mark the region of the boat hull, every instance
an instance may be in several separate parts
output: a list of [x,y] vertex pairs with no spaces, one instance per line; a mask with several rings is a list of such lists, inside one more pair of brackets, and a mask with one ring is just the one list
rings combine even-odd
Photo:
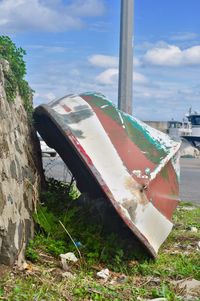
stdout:
[[161,133],[135,118],[118,110],[113,104],[102,95],[97,93],[85,93],[78,95],[70,95],[46,105],[42,105],[36,108],[34,115],[36,127],[40,134],[49,146],[54,148],[60,155],[76,179],[79,190],[91,194],[94,199],[103,196],[110,202],[124,222],[146,247],[151,254],[155,257],[161,244],[165,241],[173,226],[171,218],[179,199],[179,157],[178,152],[180,144],[170,139],[168,135]]

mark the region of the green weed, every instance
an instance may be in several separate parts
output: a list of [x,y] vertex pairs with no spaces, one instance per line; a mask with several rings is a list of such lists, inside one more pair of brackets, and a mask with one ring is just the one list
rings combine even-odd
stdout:
[[2,58],[8,61],[10,66],[9,70],[5,74],[5,89],[7,100],[11,102],[14,101],[18,91],[21,96],[23,100],[26,111],[31,115],[33,110],[32,103],[32,98],[33,90],[31,90],[27,82],[24,78],[26,74],[26,66],[25,62],[23,58],[26,53],[21,47],[17,48],[16,46],[8,36],[0,36],[0,59]]
[[155,298],[165,298],[169,301],[176,301],[181,300],[173,291],[167,284],[164,283],[160,285],[162,286],[158,288],[153,288],[152,291],[152,297]]
[[4,284],[6,287],[6,292],[5,289],[2,295],[2,300],[11,301],[26,301],[28,300],[33,301],[35,300],[40,301],[44,300],[61,301],[67,300],[65,298],[61,296],[57,287],[52,285],[48,281],[44,281],[41,284],[41,280],[36,277],[26,276],[28,277],[17,277],[11,281],[15,283],[13,284],[15,285],[9,286],[11,280],[9,279],[6,284]]
[[59,255],[67,252],[67,250],[69,250],[65,241],[60,240],[56,240],[50,237],[45,237],[45,236],[41,234],[37,234],[34,239],[34,240],[29,241],[29,243],[26,252],[26,258],[33,262],[39,261],[40,259],[39,251],[45,252],[50,254],[58,258]]
[[[200,280],[199,252],[195,248],[196,242],[200,240],[200,234],[190,231],[188,227],[194,226],[198,227],[200,212],[198,207],[188,211],[184,209],[186,205],[180,206],[174,217],[176,225],[167,241],[163,246],[156,260],[150,259],[137,243],[131,244],[129,240],[118,233],[105,229],[98,216],[91,214],[91,206],[79,206],[79,193],[75,187],[51,179],[47,184],[47,189],[42,195],[41,203],[35,216],[38,227],[34,240],[30,241],[26,254],[27,258],[42,268],[39,278],[31,277],[15,277],[14,284],[9,286],[9,282],[5,280],[4,285],[0,291],[0,297],[6,296],[5,300],[71,300],[111,300],[120,301],[125,300],[136,301],[138,297],[145,299],[156,298],[165,298],[169,301],[177,301],[182,300],[170,282],[174,280],[191,277]],[[72,279],[61,279],[57,276],[53,276],[44,267],[54,270],[56,261],[61,253],[73,252],[77,251],[71,239],[59,222],[59,220],[63,223],[81,253],[82,258],[80,264],[72,266],[72,271],[76,276]],[[123,274],[127,275],[127,281],[113,285],[109,282],[101,283],[96,277],[96,267],[98,270],[106,266],[114,275]],[[159,279],[158,284],[153,285],[148,281],[150,277]],[[187,254],[187,245],[192,246],[193,250]],[[52,257],[46,263],[44,254]],[[5,282],[8,287],[4,288]]]
[[[126,258],[134,255],[130,247],[130,241],[122,237],[117,233],[105,231],[104,225],[100,222],[99,216],[92,214],[90,206],[82,206],[76,205],[79,194],[74,186],[69,187],[69,185],[51,179],[47,184],[47,190],[42,195],[42,205],[39,206],[36,214],[35,215],[35,220],[39,227],[40,236],[44,235],[43,245],[46,245],[45,241],[51,239],[52,243],[48,243],[51,247],[51,255],[54,242],[60,241],[63,246],[65,246],[65,251],[77,251],[71,239],[59,222],[60,220],[70,234],[75,242],[78,246],[81,253],[89,266],[99,263],[105,263],[108,267],[112,267],[116,271],[122,271],[126,268],[124,263]],[[55,245],[55,255],[58,253],[56,249],[60,250]],[[50,248],[45,247],[45,251],[50,251]],[[36,240],[40,239],[37,233]]]

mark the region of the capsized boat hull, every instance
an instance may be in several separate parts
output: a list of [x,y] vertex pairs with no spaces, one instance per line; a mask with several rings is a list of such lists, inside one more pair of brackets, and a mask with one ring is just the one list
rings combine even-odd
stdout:
[[46,142],[58,152],[75,177],[79,188],[81,192],[89,192],[95,197],[103,194],[111,203],[124,222],[147,248],[152,255],[156,255],[161,244],[165,241],[173,226],[171,218],[179,199],[179,160],[178,151],[181,144],[174,141],[167,135],[150,127],[137,119],[120,111],[108,100],[102,94],[94,93],[86,93],[78,95],[69,95],[46,105],[41,105],[35,109],[34,116],[37,130]]

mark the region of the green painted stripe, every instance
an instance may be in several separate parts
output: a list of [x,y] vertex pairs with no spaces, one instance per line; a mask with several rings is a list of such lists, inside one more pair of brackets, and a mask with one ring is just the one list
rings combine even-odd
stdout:
[[160,141],[153,138],[149,132],[142,125],[137,122],[137,120],[126,114],[117,109],[113,104],[102,95],[100,94],[89,93],[85,93],[80,96],[85,96],[89,97],[89,101],[91,104],[100,108],[103,106],[107,105],[107,107],[103,108],[102,107],[102,111],[120,125],[122,125],[122,122],[119,116],[119,112],[120,113],[124,123],[126,132],[128,137],[133,141],[133,143],[137,145],[140,150],[144,152],[146,157],[155,164],[159,164],[162,159],[168,154],[168,151],[164,149],[163,145],[161,145]]

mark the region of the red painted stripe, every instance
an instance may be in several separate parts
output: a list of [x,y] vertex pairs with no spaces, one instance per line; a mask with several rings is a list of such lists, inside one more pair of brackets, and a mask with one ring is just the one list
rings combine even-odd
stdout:
[[[85,159],[85,160],[89,167],[91,166],[95,166],[94,165],[91,159],[86,152],[82,146],[78,141],[74,135],[72,135],[71,134],[70,139],[75,146],[75,147],[79,152]],[[67,134],[69,138],[69,134],[67,132]]]
[[[130,173],[138,183],[145,184],[148,180],[138,178],[132,174],[132,170],[141,170],[143,175],[147,166],[152,172],[156,167],[157,165],[149,160],[141,150],[129,138],[124,128],[121,126],[109,116],[104,113],[100,108],[94,105],[89,102],[89,104],[93,109],[105,130],[124,164]],[[160,172],[157,176],[149,185],[146,193],[149,200],[152,199],[152,202],[157,209],[164,215],[169,219],[171,219],[172,214],[177,205],[178,201],[174,199],[172,195],[176,198],[178,195],[179,186],[177,180],[176,173],[170,161],[164,168],[166,168],[170,178],[169,180],[165,180]]]
[[[115,121],[109,116],[104,113],[99,107],[94,106],[90,104],[92,107],[105,130],[109,137],[112,143],[124,164],[127,168],[131,175],[133,170],[141,170],[142,174],[145,174],[145,169],[149,167],[152,172],[155,169],[156,165],[155,163],[151,162],[139,148],[137,145],[132,142],[128,136],[124,128]],[[146,182],[143,178],[141,182]],[[136,177],[138,181],[139,179]]]
[[173,212],[175,209],[179,201],[179,185],[176,174],[171,162],[168,162],[166,166],[164,167],[169,175],[169,179],[166,179],[162,177],[161,173],[158,174],[156,178],[152,181],[150,183],[146,193],[149,200],[152,199],[152,202],[155,207],[164,215],[170,220],[171,220]]
[[71,112],[73,110],[71,108],[64,104],[61,104],[61,105],[64,109],[66,112]]

